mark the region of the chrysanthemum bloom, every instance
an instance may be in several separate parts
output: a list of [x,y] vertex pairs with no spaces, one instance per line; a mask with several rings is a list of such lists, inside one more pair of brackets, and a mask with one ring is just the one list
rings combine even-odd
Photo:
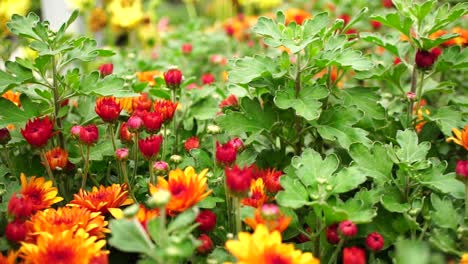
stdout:
[[137,72],[136,74],[140,82],[147,82],[149,86],[154,86],[156,83],[154,79],[156,78],[154,77],[162,77],[162,76],[161,72],[156,70],[151,70],[153,71]]
[[228,142],[237,152],[241,152],[244,148],[244,144],[242,140],[242,139],[238,138],[240,137],[235,137],[228,141]]
[[[106,11],[102,8],[97,7],[92,9],[90,13],[87,21],[91,32],[97,32],[104,28],[107,25],[108,19]],[[101,72],[101,76],[105,76],[106,75],[102,75],[101,67],[99,67],[99,71]],[[101,65],[101,66],[110,64],[111,65],[113,64],[110,63],[106,64]],[[109,73],[107,75],[112,73],[112,68]]]
[[236,257],[239,264],[262,263],[308,264],[318,264],[321,262],[313,256],[310,252],[305,253],[295,249],[293,244],[283,244],[281,241],[281,234],[277,231],[269,232],[267,228],[263,225],[258,225],[253,234],[251,234],[244,232],[239,233],[239,240],[228,240],[226,243],[226,247],[229,252]]
[[373,232],[369,234],[366,239],[366,245],[370,250],[375,251],[380,251],[383,247],[385,242],[383,237],[377,232]]
[[142,204],[139,205],[139,210],[137,213],[136,217],[141,224],[146,230],[147,227],[147,223],[154,218],[159,216],[159,209],[150,209],[146,207]]
[[263,178],[267,191],[271,193],[276,193],[283,189],[281,185],[280,184],[280,179],[283,175],[283,173],[273,168],[274,169],[268,168],[270,169],[265,169],[261,170],[261,178]]
[[90,124],[90,125],[82,127],[80,131],[79,139],[82,144],[88,145],[92,145],[94,144],[98,141],[99,133],[97,126],[93,124]]
[[460,259],[460,264],[468,264],[468,253],[464,253],[462,256],[461,261]]
[[100,118],[105,122],[109,123],[113,123],[117,120],[120,115],[122,108],[118,102],[114,97],[101,97],[97,99],[95,107],[95,111]]
[[215,82],[215,77],[210,73],[206,73],[201,76],[201,78],[202,84],[207,85],[211,84]]
[[137,97],[125,97],[123,98],[116,98],[117,102],[119,103],[123,110],[130,114],[133,112],[133,100]]
[[23,196],[13,193],[13,194],[8,203],[8,214],[15,217],[17,219],[23,219],[27,218],[32,215],[34,208],[34,204],[33,206],[32,200],[28,199]]
[[171,121],[172,120],[177,109],[178,104],[169,100],[156,100],[154,103],[154,111],[161,114],[162,115],[163,123],[166,123]]
[[156,175],[161,175],[166,173],[168,171],[169,167],[168,163],[164,161],[157,161],[153,163],[153,170],[158,174]]
[[5,145],[11,140],[11,136],[9,130],[6,128],[0,128],[0,145]]
[[126,185],[114,184],[111,186],[105,187],[101,185],[98,189],[95,185],[91,192],[81,189],[78,194],[74,194],[74,199],[67,205],[85,208],[93,212],[100,212],[104,215],[110,213],[117,218],[121,216],[122,212],[119,207],[131,204],[133,203],[133,200],[128,197],[128,191]]
[[243,221],[254,230],[258,225],[264,225],[271,231],[275,230],[281,232],[287,229],[290,223],[292,218],[283,214],[279,209],[278,205],[270,204],[264,204],[261,208],[257,208],[254,213],[254,218],[247,218]]
[[113,73],[113,64],[111,63],[107,63],[99,66],[99,70],[101,77],[104,77]]
[[123,122],[120,127],[119,131],[119,135],[120,141],[124,144],[132,144],[133,142],[133,140],[134,134],[129,131],[128,126],[126,122]]
[[156,186],[150,185],[150,189],[151,195],[161,189],[168,190],[171,194],[170,202],[165,206],[169,214],[172,215],[182,212],[190,208],[209,195],[212,191],[207,189],[207,181],[206,174],[209,169],[205,169],[198,174],[195,171],[194,167],[188,167],[183,171],[179,169],[170,171],[168,181],[162,177],[158,177],[158,181]]
[[67,165],[68,161],[68,152],[60,147],[56,147],[46,152],[45,155],[48,163],[51,170],[55,170],[60,169],[60,170],[64,169]]
[[344,264],[366,264],[366,257],[365,250],[361,248],[357,247],[348,247],[343,249],[343,253],[342,262]]
[[468,150],[468,124],[466,125],[465,126],[463,130],[461,130],[461,131],[456,128],[452,128],[452,133],[453,133],[455,137],[451,137],[447,138],[448,143],[449,142],[451,141],[463,147],[467,150]]
[[438,56],[437,52],[422,50],[418,50],[415,57],[415,62],[418,68],[423,69],[427,69],[432,67],[432,66],[435,62]]
[[53,185],[52,181],[45,181],[44,177],[37,178],[33,176],[27,181],[25,174],[21,173],[20,180],[21,178],[21,189],[19,193],[26,199],[31,201],[33,205],[33,212],[44,209],[48,208],[52,205],[63,200],[63,198],[57,196],[58,192],[57,188],[51,186]]
[[209,210],[202,210],[197,216],[195,220],[199,224],[198,229],[203,232],[209,232],[215,228],[217,220],[217,216],[213,211]]
[[38,117],[28,121],[24,129],[21,129],[21,133],[28,143],[33,146],[38,148],[42,147],[46,145],[48,140],[52,137],[53,128],[53,124],[47,115],[46,117],[42,118],[38,118]]
[[97,240],[95,236],[90,236],[85,231],[81,230],[75,233],[68,230],[60,233],[53,234],[45,233],[39,233],[36,244],[28,243],[22,243],[22,246],[19,251],[19,255],[23,259],[25,264],[41,264],[45,263],[64,264],[77,264],[90,263],[93,258],[102,254],[107,254],[101,249],[107,244],[105,240]]
[[144,139],[140,139],[138,142],[139,149],[143,156],[147,159],[151,159],[157,156],[158,153],[163,139],[161,135],[154,135]]
[[201,245],[197,247],[197,251],[202,254],[207,254],[213,250],[213,243],[211,239],[208,235],[204,234],[201,234],[198,238],[198,239],[201,243]]
[[219,108],[223,109],[226,108],[231,107],[237,109],[239,107],[239,103],[237,97],[233,94],[231,94],[219,104]]
[[111,16],[111,20],[110,21],[112,25],[118,28],[122,28],[127,30],[132,29],[138,26],[144,17],[143,4],[141,0],[123,1],[117,0],[113,0],[106,3],[106,7]]
[[187,152],[189,152],[193,149],[197,149],[200,148],[200,143],[198,137],[194,136],[189,138],[185,141],[184,146]]
[[182,77],[182,72],[178,69],[172,68],[174,69],[169,69],[168,71],[164,73],[164,79],[168,88],[173,89],[178,89],[182,81],[183,75]]
[[236,159],[237,155],[237,151],[236,150],[232,144],[228,142],[228,143],[222,145],[218,142],[216,142],[216,160],[220,163],[224,164],[225,165],[229,165],[233,163]]
[[85,231],[91,236],[96,236],[97,238],[101,238],[105,237],[105,233],[111,232],[106,227],[108,223],[100,212],[92,212],[85,208],[79,207],[61,207],[57,209],[50,208],[43,211],[38,211],[26,224],[30,236],[35,237],[38,232],[46,232],[52,234],[60,233],[60,232],[68,230],[75,233],[78,229],[82,229]]
[[141,93],[140,96],[133,98],[132,104],[133,110],[134,111],[150,111],[151,107],[153,103],[151,99],[148,95],[147,93]]
[[17,106],[19,107],[21,106],[20,97],[22,95],[18,92],[14,92],[11,90],[10,90],[1,95],[3,96],[2,97],[8,100],[13,103]]
[[456,166],[456,173],[461,177],[464,179],[468,180],[468,160],[458,160]]
[[133,132],[140,132],[142,129],[144,125],[143,119],[136,115],[132,115],[127,121],[126,125],[128,129],[128,131]]
[[143,122],[146,132],[151,133],[157,133],[160,129],[162,125],[163,121],[163,117],[161,113],[155,112],[145,112],[145,113],[142,117]]
[[260,179],[252,180],[250,188],[250,192],[248,197],[242,199],[242,204],[248,206],[255,207],[253,208],[258,208],[262,206],[268,199],[268,197],[265,192],[265,188],[264,183],[262,178],[258,178]]
[[296,24],[301,25],[305,22],[305,20],[309,19],[313,16],[307,12],[303,10],[294,8],[292,8],[285,11],[285,23],[288,24],[294,21]]
[[225,170],[226,184],[228,188],[229,192],[237,196],[242,197],[246,196],[250,188],[250,184],[253,177],[251,168],[249,167],[240,168],[236,165],[232,168],[226,167]]
[[10,250],[9,252],[8,250],[8,255],[6,256],[1,253],[0,254],[0,264],[16,264],[17,262],[17,260],[18,252],[17,252]]

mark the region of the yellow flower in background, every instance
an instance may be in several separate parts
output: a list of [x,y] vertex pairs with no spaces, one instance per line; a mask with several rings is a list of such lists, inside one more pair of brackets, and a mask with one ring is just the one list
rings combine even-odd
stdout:
[[250,6],[255,7],[261,9],[269,9],[274,8],[282,4],[282,0],[239,0],[239,4],[242,6]]
[[95,4],[95,0],[66,0],[66,2],[71,8],[75,9],[79,9],[79,11],[87,10],[88,9],[93,8]]
[[2,31],[6,31],[6,23],[10,20],[12,15],[15,14],[22,15],[24,16],[28,12],[30,8],[31,2],[30,0],[0,0],[0,33],[2,33]]
[[111,15],[111,24],[118,27],[126,29],[131,29],[138,25],[144,16],[142,5],[142,0],[112,0],[108,6],[108,9]]
[[274,263],[297,264],[318,264],[321,262],[310,253],[304,253],[301,251],[295,249],[293,244],[283,244],[282,241],[281,234],[277,231],[269,232],[267,228],[263,225],[258,225],[253,234],[251,234],[244,232],[240,232],[238,236],[240,240],[230,240],[226,242],[226,247],[230,253],[236,257],[238,261],[237,264],[265,264]]
[[468,253],[464,253],[460,261],[460,264],[468,264]]

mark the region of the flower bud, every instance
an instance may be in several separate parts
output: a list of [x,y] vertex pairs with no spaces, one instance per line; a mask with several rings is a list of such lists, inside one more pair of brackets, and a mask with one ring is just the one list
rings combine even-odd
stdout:
[[456,173],[461,177],[466,180],[468,180],[468,160],[458,160],[456,166]]
[[182,52],[182,53],[187,55],[191,53],[193,49],[193,48],[192,44],[188,43],[184,43],[186,44],[183,44],[181,48]]
[[105,63],[107,64],[103,64],[99,66],[99,70],[101,77],[104,77],[113,73],[113,64],[111,63]]
[[358,231],[357,227],[352,221],[348,220],[341,222],[338,227],[339,231],[343,236],[348,237],[352,237],[356,235]]
[[199,213],[196,218],[195,221],[200,224],[198,227],[199,230],[206,233],[209,232],[215,228],[217,220],[217,216],[213,211],[209,210],[204,210]]
[[178,164],[182,162],[182,157],[178,155],[173,155],[170,157],[170,161],[176,164]]
[[70,133],[71,131],[71,135],[76,138],[79,138],[80,132],[82,128],[82,126],[76,125],[72,127]]
[[429,51],[421,50],[420,49],[416,52],[415,61],[415,62],[418,68],[423,69],[428,69],[432,67],[436,60],[438,56],[434,53]]
[[215,81],[215,77],[210,73],[206,73],[201,76],[201,80],[204,85],[208,85],[214,83]]
[[162,175],[166,173],[168,171],[169,167],[167,163],[163,161],[157,161],[153,163],[153,169],[157,175]]
[[98,140],[98,136],[99,134],[97,126],[93,124],[86,126],[81,128],[80,131],[79,139],[81,143],[87,145],[91,145],[95,144]]
[[383,248],[384,244],[384,239],[378,232],[374,232],[370,234],[369,234],[366,239],[366,245],[370,250],[375,251],[379,251]]
[[237,137],[235,138],[234,138],[228,141],[229,144],[234,147],[237,152],[241,152],[244,148],[244,145],[242,139],[241,139]]
[[5,145],[11,140],[11,136],[9,130],[6,128],[0,128],[0,145]]
[[120,148],[118,149],[117,149],[115,153],[117,160],[122,161],[127,160],[129,155],[129,150],[126,148]]
[[406,95],[409,101],[410,100],[414,100],[416,97],[416,93],[412,92],[407,92]]
[[349,247],[343,249],[342,263],[345,264],[366,264],[366,257],[365,250],[361,248],[357,247]]
[[157,191],[152,194],[152,195],[148,200],[148,206],[152,207],[153,208],[159,208],[163,207],[169,202],[171,198],[171,194],[169,191],[162,189],[158,189]]
[[140,205],[136,203],[136,204],[131,205],[127,207],[123,210],[124,217],[128,218],[132,218],[136,216],[138,213],[140,209]]
[[164,75],[164,79],[168,88],[172,89],[176,89],[179,88],[182,81],[182,72],[178,69],[172,68],[174,69],[169,69],[168,71],[163,74]]
[[26,199],[22,196],[18,196],[17,194],[13,194],[8,204],[8,213],[18,219],[22,219],[27,218],[32,215],[32,214],[34,210],[34,206],[31,200],[30,199]]
[[187,152],[190,152],[192,149],[196,149],[200,148],[200,142],[198,138],[199,137],[194,136],[189,138],[185,141],[184,146]]
[[270,220],[276,220],[280,214],[281,213],[279,208],[277,205],[273,204],[264,204],[261,208],[261,212],[260,212],[263,219]]
[[327,241],[331,244],[338,244],[340,240],[340,238],[338,234],[338,223],[337,225],[336,223],[331,225],[326,228],[326,235]]
[[225,170],[226,184],[230,192],[235,195],[239,197],[245,197],[250,189],[250,185],[253,175],[251,167],[245,167],[241,169],[236,165],[232,168],[226,167]]
[[25,240],[27,233],[27,228],[25,222],[20,221],[18,220],[14,220],[14,221],[7,224],[5,231],[5,235],[8,240],[12,242],[20,242]]
[[207,128],[207,133],[210,134],[217,135],[215,134],[220,134],[222,132],[220,127],[216,125],[208,125]]
[[212,251],[213,249],[213,243],[211,239],[208,235],[202,233],[198,239],[200,242],[201,240],[201,244],[198,248],[197,246],[197,251],[202,254],[206,254]]
[[132,115],[128,120],[126,124],[127,124],[127,129],[131,132],[138,132],[142,130],[144,122],[143,121],[140,117],[136,115]]

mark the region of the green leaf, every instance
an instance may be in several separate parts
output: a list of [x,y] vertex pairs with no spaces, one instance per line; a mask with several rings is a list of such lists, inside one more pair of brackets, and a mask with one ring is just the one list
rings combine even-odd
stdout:
[[277,47],[281,45],[280,39],[282,34],[277,22],[270,18],[264,17],[260,17],[257,21],[257,22],[252,29],[253,32],[262,36],[268,39],[268,43],[267,44],[273,47]]
[[460,127],[463,125],[462,114],[461,112],[456,110],[449,106],[445,106],[447,107],[442,107],[437,109],[435,113],[428,116],[428,119],[435,122],[444,134],[444,135],[448,137],[453,135],[451,131],[453,127],[454,128]]
[[393,28],[399,31],[405,35],[410,37],[410,30],[413,24],[412,20],[408,17],[401,16],[397,13],[389,13],[384,16],[376,15],[378,16],[371,16],[371,19],[375,20],[382,23],[382,24]]
[[331,192],[337,194],[344,193],[353,190],[366,181],[367,178],[366,175],[361,172],[357,166],[346,168],[339,171],[338,173],[331,177],[329,183],[333,188]]
[[105,155],[106,156],[113,156],[114,154],[112,143],[110,140],[100,140],[97,145],[90,148],[90,154],[89,159],[92,161],[96,161],[103,160]]
[[170,233],[178,230],[179,229],[184,228],[192,224],[196,218],[197,214],[193,208],[188,210],[187,210],[180,214],[168,225],[167,230]]
[[193,116],[195,118],[199,120],[209,120],[214,118],[219,110],[217,101],[212,97],[208,97],[201,100],[200,100],[190,106],[190,112]]
[[[461,255],[462,253],[457,248],[457,246],[456,241],[457,241],[456,237],[452,235],[452,236],[444,229],[434,229],[430,234],[429,238],[429,242],[436,247],[446,253],[452,254],[455,255]],[[447,215],[446,218],[448,218]]]
[[289,207],[295,209],[301,208],[303,206],[309,203],[308,193],[305,187],[300,180],[288,176],[280,177],[280,183],[284,190],[279,192],[276,196],[276,200],[278,204],[285,207]]
[[123,84],[125,83],[123,79],[113,75],[109,75],[102,79],[99,78],[99,72],[95,71],[84,77],[81,81],[78,92],[85,95],[106,96],[125,97],[129,97],[138,96],[139,94],[135,93]]
[[424,160],[431,146],[429,142],[423,142],[420,144],[418,144],[418,136],[415,131],[406,129],[408,130],[402,131],[398,131],[397,134],[396,139],[400,147],[396,149],[396,154],[399,159],[402,163],[412,164]]
[[5,65],[7,70],[5,71],[0,70],[0,94],[4,93],[8,90],[14,87],[32,80],[33,76],[31,69],[25,67],[16,62],[7,61]]
[[396,263],[401,264],[428,264],[430,259],[430,249],[427,243],[422,241],[414,240],[401,240],[396,243]]
[[349,153],[350,155],[357,164],[359,169],[361,170],[364,175],[374,178],[379,185],[383,185],[383,184],[391,179],[391,174],[393,163],[390,159],[387,153],[387,149],[383,145],[376,143],[370,148],[368,148],[364,145],[360,143],[355,144],[351,145]]
[[246,84],[265,75],[270,75],[274,78],[279,78],[285,75],[288,72],[284,69],[281,69],[274,59],[269,57],[256,56],[254,57],[246,57],[238,59],[232,61],[230,70],[228,72],[229,80],[233,83]]
[[292,161],[293,166],[296,168],[296,172],[297,176],[302,182],[306,186],[311,186],[316,184],[318,179],[324,179],[328,180],[331,179],[332,174],[336,171],[339,165],[339,161],[336,155],[332,154],[327,156],[324,160],[319,153],[312,149],[305,149],[300,157],[294,157]]
[[360,39],[377,45],[384,48],[395,56],[400,58],[400,54],[399,50],[398,45],[400,43],[400,39],[398,38],[392,38],[385,36],[383,36],[378,33],[362,32],[364,33],[360,33]]
[[43,40],[34,30],[40,21],[40,20],[39,16],[32,12],[31,12],[26,16],[22,16],[15,14],[12,16],[11,21],[7,23],[7,26],[10,31],[14,34],[18,36],[29,38],[31,38],[39,41]]
[[318,118],[321,112],[322,103],[318,100],[327,97],[329,93],[325,86],[320,85],[316,85],[312,87],[304,87],[300,92],[297,98],[296,98],[294,89],[291,87],[286,88],[286,90],[278,91],[274,100],[275,103],[279,108],[284,109],[293,108],[296,112],[296,114],[301,116],[310,121]]
[[43,105],[34,103],[26,96],[22,95],[20,99],[22,104],[23,109],[18,108],[17,106],[10,101],[4,98],[0,98],[0,127],[6,127],[7,125],[14,124],[22,126],[29,120],[34,117],[41,115],[40,109],[43,109]]
[[465,2],[461,2],[454,6],[452,8],[448,2],[444,4],[439,6],[435,11],[434,19],[435,23],[427,33],[430,34],[435,32],[440,29],[443,29],[451,23],[457,20],[467,14],[468,10],[468,4]]
[[351,49],[347,49],[339,53],[337,57],[334,59],[334,63],[332,64],[337,64],[344,67],[349,66],[355,70],[360,71],[372,70],[373,66],[374,66],[372,62],[369,58],[368,56],[363,56],[361,52],[361,51]]
[[277,117],[271,105],[265,104],[263,109],[259,102],[255,100],[252,100],[245,98],[241,102],[241,106],[242,112],[238,112],[228,111],[225,114],[218,117],[217,121],[222,128],[230,135],[238,135],[243,133],[250,132],[254,133],[259,132],[263,130],[269,130],[277,120]]
[[209,196],[205,198],[196,205],[200,208],[208,209],[212,209],[215,208],[217,203],[221,203],[225,200],[218,197],[213,196]]
[[436,71],[444,71],[458,69],[463,69],[468,67],[468,50],[464,48],[462,50],[460,46],[452,46],[452,47],[445,49],[442,53],[437,59],[435,67]]
[[154,249],[154,245],[151,241],[146,232],[136,218],[132,219],[125,219],[111,220],[109,225],[111,230],[111,236],[109,240],[109,244],[117,248],[122,251],[127,252],[133,252],[142,253],[146,254]]
[[365,115],[360,111],[353,107],[348,108],[334,107],[322,113],[318,121],[317,130],[321,137],[327,140],[334,141],[336,140],[340,146],[348,150],[351,144],[359,142],[365,145],[370,145],[371,141],[367,137],[368,132],[360,128],[352,127]]
[[436,163],[432,162],[433,164],[431,168],[426,170],[421,174],[421,178],[417,180],[423,185],[431,189],[450,195],[455,198],[459,199],[463,199],[464,195],[464,184],[460,181],[456,179],[456,174],[452,172],[453,173],[443,174],[447,166],[445,162],[441,163],[442,162]]
[[354,105],[366,115],[373,119],[382,120],[386,118],[385,109],[378,102],[381,96],[377,95],[378,88],[374,88],[368,87],[369,88],[359,87],[355,87],[339,90],[338,97],[342,98],[344,106],[350,106]]
[[347,212],[348,219],[356,223],[368,223],[372,222],[373,218],[377,216],[377,209],[372,206],[371,204],[366,204],[361,200],[357,197],[347,200],[344,204],[336,206],[339,208]]
[[430,211],[431,213],[431,218],[436,225],[440,227],[445,228],[451,229],[455,231],[458,227],[458,225],[462,223],[463,217],[455,209],[450,199],[446,197],[442,199],[437,195],[433,193],[431,196],[431,202],[434,209]]
[[329,20],[328,14],[327,12],[323,12],[318,14],[317,14],[311,19],[306,20],[304,24],[303,25],[304,30],[303,33],[304,36],[315,36],[323,30],[328,24]]
[[403,202],[403,198],[400,192],[394,187],[390,188],[386,188],[383,196],[381,199],[381,203],[385,209],[386,209],[391,212],[403,213],[409,210],[410,209],[410,205],[406,203]]
[[113,51],[97,49],[97,43],[95,40],[85,37],[80,37],[80,38],[70,40],[70,44],[72,48],[65,53],[64,58],[60,63],[59,67],[63,67],[73,61],[77,60],[86,62],[95,60],[99,56],[111,56],[115,53],[111,52]]

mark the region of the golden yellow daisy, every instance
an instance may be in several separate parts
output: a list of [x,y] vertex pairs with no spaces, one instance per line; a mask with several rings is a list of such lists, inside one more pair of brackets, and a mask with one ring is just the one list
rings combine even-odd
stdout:
[[106,187],[101,185],[98,189],[95,185],[91,192],[81,189],[78,194],[74,194],[74,199],[67,205],[85,208],[93,212],[100,212],[104,215],[110,212],[114,217],[119,218],[122,216],[122,212],[119,207],[126,205],[132,204],[133,200],[129,196],[127,188],[125,184],[121,186],[120,184],[114,184],[111,186]]
[[47,181],[42,177],[36,178],[36,176],[32,176],[28,181],[25,174],[21,172],[21,188],[20,192],[26,199],[31,201],[33,205],[33,212],[40,210],[48,208],[52,205],[63,200],[63,198],[57,196],[58,192],[57,188],[51,186],[53,185],[52,181]]
[[19,251],[20,257],[23,258],[25,264],[41,264],[45,263],[64,264],[85,264],[90,263],[92,259],[103,254],[107,254],[101,249],[107,244],[105,240],[97,240],[97,238],[88,234],[84,231],[80,230],[76,233],[67,230],[60,233],[53,234],[45,233],[40,233],[35,244],[23,242]]
[[85,208],[79,207],[62,207],[57,209],[52,209],[52,208],[37,212],[26,224],[27,226],[28,232],[32,237],[37,236],[38,233],[45,232],[53,234],[68,230],[75,233],[78,229],[82,229],[85,231],[91,236],[95,236],[98,238],[103,238],[105,234],[111,232],[106,227],[108,223],[100,212],[92,212]]
[[180,169],[170,171],[168,181],[162,177],[158,177],[158,182],[156,186],[150,185],[150,191],[152,195],[159,190],[157,189],[163,189],[169,191],[171,194],[171,198],[166,207],[169,214],[172,215],[182,212],[191,207],[209,195],[212,191],[207,189],[207,181],[206,174],[209,169],[205,169],[197,175],[193,167],[188,167],[183,171]]
[[276,263],[289,264],[318,264],[321,262],[317,259],[309,252],[305,253],[295,249],[293,244],[283,244],[281,240],[281,234],[277,231],[269,232],[265,225],[258,225],[253,234],[242,232],[238,234],[239,240],[230,240],[226,242],[226,247],[230,253],[236,257],[239,264],[272,264]]
[[456,128],[452,128],[452,133],[453,133],[455,137],[451,137],[447,138],[448,143],[449,142],[453,142],[463,147],[467,150],[468,150],[468,123],[461,131]]

